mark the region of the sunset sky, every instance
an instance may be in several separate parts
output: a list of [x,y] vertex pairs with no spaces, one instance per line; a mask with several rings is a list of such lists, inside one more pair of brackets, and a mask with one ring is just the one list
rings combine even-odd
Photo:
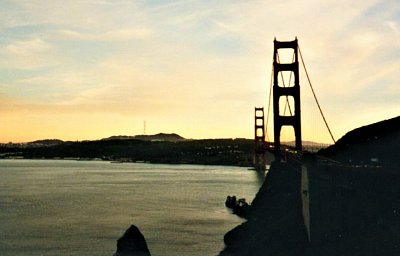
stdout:
[[[0,142],[20,142],[54,138],[65,140],[99,139],[113,135],[129,135],[142,134],[145,120],[147,134],[164,133],[177,133],[186,138],[254,138],[254,107],[267,106],[272,63],[273,40],[292,40],[297,37],[313,86],[336,139],[357,127],[400,115],[400,5],[398,0],[333,0],[281,1],[223,0],[219,1],[107,0],[77,0],[73,1],[43,0],[0,0]],[[300,72],[302,104],[303,140],[330,142],[309,88],[305,75]]]

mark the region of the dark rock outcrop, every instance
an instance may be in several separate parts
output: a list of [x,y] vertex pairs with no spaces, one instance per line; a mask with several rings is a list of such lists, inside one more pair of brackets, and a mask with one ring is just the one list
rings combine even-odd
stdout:
[[400,143],[400,116],[394,118],[357,128],[347,133],[333,145],[319,151],[319,155],[334,159],[341,162],[346,163],[366,165],[366,164],[373,165],[399,167],[400,165],[400,161],[398,155],[398,151]]
[[225,202],[225,206],[230,209],[231,209],[233,213],[242,218],[243,218],[247,219],[251,208],[251,206],[247,203],[245,198],[241,198],[238,200],[237,201],[236,196],[227,196],[227,198]]
[[294,256],[303,255],[308,245],[308,239],[306,229],[303,223],[302,212],[301,197],[299,189],[301,180],[300,174],[297,171],[287,170],[288,166],[282,163],[274,163],[270,169],[263,185],[253,201],[247,223],[243,223],[227,233],[224,238],[226,247],[220,254],[220,256],[253,256],[276,255]]
[[117,250],[114,256],[151,256],[151,255],[147,246],[147,244],[143,235],[140,231],[135,225],[131,225],[130,228],[127,229],[122,237],[118,239],[117,244]]

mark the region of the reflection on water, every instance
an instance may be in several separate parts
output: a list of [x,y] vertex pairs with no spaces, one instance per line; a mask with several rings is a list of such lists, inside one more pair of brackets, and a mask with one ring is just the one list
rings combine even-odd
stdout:
[[145,236],[152,255],[216,255],[223,247],[223,234],[243,221],[230,213],[224,207],[225,198],[229,194],[244,197],[251,201],[258,190],[261,177],[246,168],[215,166],[128,164],[114,164],[103,162],[24,160],[0,160],[0,255],[112,255],[116,247],[116,241],[131,224],[137,225]]

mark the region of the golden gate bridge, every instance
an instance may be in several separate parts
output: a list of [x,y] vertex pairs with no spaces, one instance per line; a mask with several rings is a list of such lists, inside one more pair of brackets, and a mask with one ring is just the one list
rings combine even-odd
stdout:
[[[327,130],[333,143],[335,143],[335,140],[312,85],[298,42],[297,38],[292,41],[277,41],[275,37],[274,45],[273,61],[268,101],[267,116],[265,121],[264,107],[255,107],[255,123],[254,127],[255,141],[255,147],[254,162],[256,169],[264,170],[265,166],[267,153],[272,153],[276,156],[284,154],[289,151],[293,153],[300,154],[304,151],[309,151],[303,148],[302,133],[300,94],[299,59],[301,59],[301,63],[305,73],[314,99]],[[282,127],[292,126],[294,132],[295,140],[293,145],[281,142],[281,135]],[[271,104],[273,107],[273,133],[274,143],[268,142],[269,139],[268,132]],[[280,50],[287,50],[291,51],[291,61],[286,62],[281,61]]]
[[[280,41],[274,40],[274,50],[270,89],[266,121],[263,107],[255,107],[254,131],[255,137],[254,163],[257,170],[262,172],[266,171],[266,163],[272,161],[269,173],[273,167],[273,173],[281,173],[282,181],[287,177],[295,177],[292,185],[297,188],[299,195],[297,196],[301,202],[303,221],[306,227],[310,243],[317,248],[330,244],[341,246],[357,236],[357,243],[364,241],[363,234],[358,231],[365,229],[365,235],[373,237],[372,230],[378,230],[380,236],[388,239],[384,232],[384,227],[379,223],[380,215],[394,221],[391,226],[390,237],[400,237],[400,220],[397,216],[397,212],[400,213],[400,206],[398,181],[400,177],[395,167],[369,166],[362,166],[345,163],[310,152],[303,147],[300,99],[299,58],[303,67],[314,99],[332,143],[336,142],[318,100],[310,80],[298,42],[297,38],[292,41]],[[294,145],[286,145],[281,140],[281,129],[286,126],[293,127],[295,139]],[[282,63],[279,53],[281,49],[288,49],[292,51],[292,59],[287,63]],[[270,108],[271,104],[273,116],[273,143],[269,142],[269,138],[267,129],[270,115]],[[375,221],[372,228],[363,228],[367,221]],[[348,220],[353,211],[358,213],[359,217]],[[284,72],[289,81],[285,83]],[[400,250],[393,247],[396,252]],[[364,237],[368,240],[372,237]]]

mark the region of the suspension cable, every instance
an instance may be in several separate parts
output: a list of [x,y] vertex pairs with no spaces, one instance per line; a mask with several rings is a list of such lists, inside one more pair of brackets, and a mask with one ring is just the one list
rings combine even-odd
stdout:
[[309,77],[304,61],[299,45],[298,44],[298,48],[300,55],[302,63],[303,66],[309,83],[311,90],[317,105],[321,115],[331,137],[334,143],[336,143],[336,142],[330,129],[325,117],[321,108],[318,100],[315,93]]
[[268,141],[269,141],[268,130],[267,131],[268,127],[268,123],[270,114],[269,115],[270,110],[271,100],[272,89],[273,81],[273,66],[272,64],[271,75],[270,84],[269,95],[268,104],[267,113],[267,117],[265,129],[266,130],[265,133]]

